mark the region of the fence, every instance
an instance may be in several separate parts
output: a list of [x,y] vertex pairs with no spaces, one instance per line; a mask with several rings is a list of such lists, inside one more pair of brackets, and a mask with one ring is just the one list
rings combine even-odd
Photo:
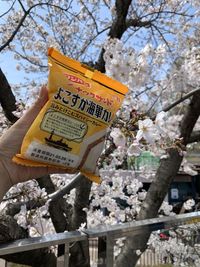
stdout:
[[[110,226],[104,226],[86,230],[81,232],[77,231],[72,232],[60,233],[40,237],[30,238],[15,241],[0,245],[0,256],[15,253],[33,250],[33,249],[44,248],[56,245],[64,244],[65,248],[64,253],[64,258],[63,262],[58,263],[60,267],[69,267],[69,248],[70,244],[78,241],[87,240],[91,242],[94,238],[105,237],[106,239],[106,260],[105,267],[114,267],[114,241],[118,238],[137,235],[145,231],[150,233],[153,231],[164,229],[168,229],[182,225],[187,224],[195,223],[200,221],[200,212],[194,212],[190,213],[184,214],[168,217],[157,218],[133,222]],[[98,259],[96,265],[98,267]],[[125,267],[124,265],[119,267]]]
[[[163,253],[157,253],[149,249],[146,249],[146,250],[141,256],[139,260],[138,259],[137,267],[153,266],[157,266],[162,264],[163,262],[164,255],[161,254]],[[97,267],[98,265],[98,238],[91,238],[90,241],[89,245],[90,259],[91,267]]]

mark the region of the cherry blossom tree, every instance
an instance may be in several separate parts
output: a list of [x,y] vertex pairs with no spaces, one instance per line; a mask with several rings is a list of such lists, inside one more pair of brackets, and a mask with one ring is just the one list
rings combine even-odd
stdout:
[[[169,206],[163,202],[173,178],[181,168],[192,176],[196,174],[194,167],[187,163],[186,158],[188,145],[199,141],[199,107],[200,103],[199,72],[200,57],[199,42],[200,1],[164,0],[145,1],[141,0],[101,0],[76,1],[52,0],[45,1],[17,0],[7,1],[8,8],[0,16],[0,53],[13,53],[17,71],[23,71],[27,79],[19,85],[13,84],[12,89],[1,69],[0,76],[0,101],[5,118],[1,115],[2,132],[17,119],[25,105],[16,100],[23,89],[24,103],[30,103],[35,97],[39,85],[47,80],[47,62],[46,51],[49,46],[54,46],[63,53],[113,77],[129,87],[129,91],[122,107],[108,132],[104,150],[98,162],[99,169],[104,170],[103,180],[100,185],[92,184],[83,176],[71,183],[68,175],[47,177],[15,186],[5,195],[0,223],[2,231],[3,241],[44,234],[53,231],[59,232],[75,230],[87,223],[88,227],[156,217],[162,208],[168,216]],[[132,177],[136,176],[133,163],[131,176],[123,177],[118,170],[127,168],[127,163],[140,155],[144,151],[149,151],[161,160],[155,173],[149,191],[142,190],[142,183]],[[126,239],[120,254],[116,259],[116,266],[134,266],[139,258],[138,245],[140,240],[140,252],[145,251],[149,237],[145,232],[142,236]],[[40,250],[32,253],[31,261],[28,253],[19,256],[11,255],[5,257],[9,260],[38,266],[38,260],[41,266],[55,266],[56,257],[53,251]],[[71,266],[89,266],[88,257],[88,244],[78,242],[71,250]],[[124,201],[127,206],[122,209],[119,201]],[[106,209],[108,214],[103,214],[102,209]],[[57,252],[62,255],[62,246]],[[46,201],[50,195],[53,201]],[[143,176],[148,176],[144,169]]]

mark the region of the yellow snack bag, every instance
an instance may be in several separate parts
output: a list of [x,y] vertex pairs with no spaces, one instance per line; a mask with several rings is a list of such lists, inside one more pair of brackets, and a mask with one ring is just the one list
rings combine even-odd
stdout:
[[107,128],[111,123],[114,118],[117,111],[121,105],[125,94],[128,90],[127,87],[118,82],[95,70],[91,70],[84,65],[61,54],[53,48],[49,48],[48,52],[49,66],[49,70],[48,89],[49,99],[38,115],[25,136],[22,144],[20,154],[17,154],[12,160],[17,163],[28,166],[54,166],[66,168],[66,171],[80,171],[93,181],[99,182],[100,180],[96,173],[96,163],[102,151]]

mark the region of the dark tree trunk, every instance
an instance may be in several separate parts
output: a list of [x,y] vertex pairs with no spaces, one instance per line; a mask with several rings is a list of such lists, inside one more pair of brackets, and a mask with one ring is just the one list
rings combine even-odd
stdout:
[[[121,39],[122,36],[127,29],[126,20],[126,19],[128,12],[129,7],[132,1],[133,0],[116,0],[115,4],[116,10],[116,17],[112,24],[111,28],[108,34],[108,35],[110,38],[114,38]],[[105,66],[104,55],[105,51],[106,50],[102,49],[97,62],[95,66],[96,69],[104,73],[105,73]]]
[[[1,257],[7,261],[16,263],[29,265],[34,267],[38,266],[43,267],[56,267],[56,258],[54,254],[49,251],[49,249],[39,249],[35,250],[26,252],[13,254],[2,256]],[[0,218],[0,243],[7,243],[5,242],[13,241],[19,239],[27,238],[28,236],[28,232],[23,228],[18,225],[15,219],[10,216],[1,213]]]
[[13,94],[10,86],[4,74],[0,67],[0,102],[4,112],[7,119],[12,123],[16,122],[18,118],[12,113],[12,112],[16,110],[16,102],[14,94]]
[[[89,197],[91,189],[92,182],[87,179],[87,178],[83,177],[83,178],[79,185],[77,186],[75,199],[72,211],[72,215],[71,228],[70,230],[74,230],[78,229],[81,225],[81,224],[86,222],[87,220],[87,215],[85,211],[83,211],[83,208],[88,208],[89,204]],[[72,247],[70,251],[71,254],[70,259],[70,266],[73,267],[90,267],[89,246],[89,242],[87,241],[76,242]]]
[[[80,227],[82,223],[85,223],[87,219],[86,214],[83,210],[83,208],[88,207],[89,203],[89,196],[91,188],[91,182],[83,176],[79,184],[76,188],[76,195],[73,207],[67,203],[64,198],[60,198],[50,202],[49,209],[50,216],[54,225],[56,232],[64,232],[65,230],[70,231],[76,230]],[[87,241],[78,242],[74,243],[70,250],[70,267],[90,267],[89,260],[89,245]],[[45,188],[48,194],[55,192],[55,188],[49,176],[45,176],[37,180],[41,188]],[[64,255],[64,246],[60,245],[58,249],[58,256]]]
[[[55,201],[51,201],[49,205],[49,210],[50,216],[54,226],[57,233],[62,232],[66,231],[64,230],[69,230],[69,224],[68,220],[70,220],[71,216],[70,217],[71,211],[71,205],[68,204],[64,198],[60,198]],[[45,188],[48,195],[54,192],[55,192],[55,187],[49,175],[42,177],[37,180],[41,188]]]

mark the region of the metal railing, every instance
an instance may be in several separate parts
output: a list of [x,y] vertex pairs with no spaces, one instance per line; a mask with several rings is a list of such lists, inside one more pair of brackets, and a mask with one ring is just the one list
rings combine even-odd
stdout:
[[114,244],[116,239],[132,235],[132,236],[137,235],[145,231],[150,233],[157,230],[168,229],[182,225],[195,223],[200,221],[200,212],[193,212],[190,213],[166,217],[150,219],[140,221],[136,221],[117,225],[109,226],[105,226],[88,229],[83,231],[79,231],[60,233],[38,237],[23,239],[15,241],[0,245],[0,256],[15,253],[33,250],[34,249],[44,248],[57,245],[64,244],[65,248],[64,256],[63,267],[69,267],[69,249],[70,243],[86,240],[90,240],[91,238],[106,237],[106,267],[114,267]]

